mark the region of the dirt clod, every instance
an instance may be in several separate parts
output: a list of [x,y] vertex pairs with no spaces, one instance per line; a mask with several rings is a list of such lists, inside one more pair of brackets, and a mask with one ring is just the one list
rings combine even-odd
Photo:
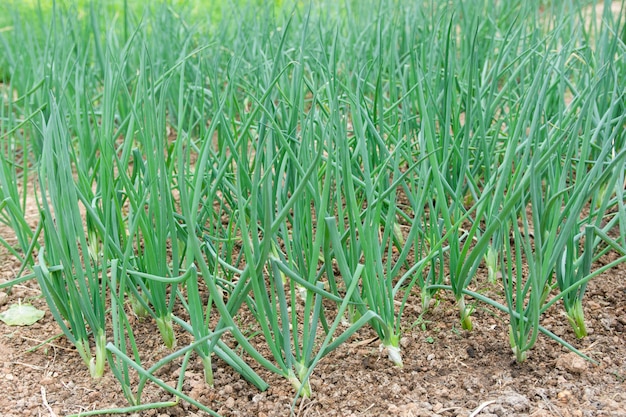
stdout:
[[589,366],[588,361],[587,361],[575,353],[571,352],[560,356],[557,360],[556,365],[557,368],[564,370],[572,374],[581,374],[587,370]]
[[530,403],[527,397],[523,395],[519,394],[515,392],[510,392],[505,395],[498,398],[497,402],[502,405],[509,408],[513,411],[517,412],[528,411],[530,408]]

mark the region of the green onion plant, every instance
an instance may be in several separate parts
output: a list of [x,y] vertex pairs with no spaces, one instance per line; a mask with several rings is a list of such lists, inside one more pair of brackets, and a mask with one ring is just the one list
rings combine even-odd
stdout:
[[[83,360],[89,367],[92,377],[97,378],[103,375],[106,358],[105,346],[106,342],[106,302],[108,294],[109,282],[100,262],[90,258],[88,244],[83,228],[84,222],[80,214],[79,188],[74,180],[72,172],[73,163],[70,156],[71,148],[68,131],[59,109],[53,100],[50,119],[45,123],[42,166],[40,176],[44,242],[35,271],[39,283],[53,315],[64,333],[76,347]],[[91,357],[90,334],[95,344],[95,356]]]

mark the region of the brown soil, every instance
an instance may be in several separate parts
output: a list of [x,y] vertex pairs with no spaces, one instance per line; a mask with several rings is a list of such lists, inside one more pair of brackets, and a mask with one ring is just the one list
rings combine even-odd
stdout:
[[[420,318],[421,308],[418,293],[411,297],[404,316],[403,369],[394,368],[379,349],[379,343],[371,329],[364,328],[319,364],[312,377],[313,398],[297,402],[293,414],[301,416],[510,416],[626,416],[626,347],[624,331],[626,324],[626,264],[591,281],[586,295],[585,310],[590,335],[581,341],[576,340],[559,305],[550,309],[542,319],[542,324],[596,360],[600,365],[589,364],[542,335],[524,364],[516,364],[508,343],[506,316],[479,303],[473,316],[474,330],[468,333],[460,329],[457,311],[450,294],[442,294],[431,310]],[[71,345],[62,336],[40,345],[61,332],[48,311],[42,321],[28,327],[10,327],[0,322],[0,391],[0,416],[60,416],[97,409],[128,406],[119,385],[108,370],[100,380],[93,380]],[[205,386],[200,361],[193,361],[186,373],[184,392],[224,416],[289,416],[294,392],[287,380],[252,365],[271,386],[266,392],[259,392],[219,359],[214,359],[215,389]],[[168,354],[152,321],[132,319],[145,362],[151,364]],[[14,287],[9,296],[0,295],[1,311],[21,299],[47,311],[46,306],[35,281]],[[207,414],[182,401],[174,407],[137,413],[132,416],[202,416]],[[13,278],[18,266],[5,249],[0,249],[0,282]],[[142,399],[144,403],[173,400],[171,395],[153,386],[147,386]],[[160,370],[158,376],[171,386],[177,383],[180,360]],[[479,291],[500,299],[497,286],[482,285],[478,279]],[[258,336],[252,340],[261,352],[271,357]],[[191,342],[186,334],[178,334],[179,346]],[[9,229],[0,227],[1,234],[8,239]],[[243,323],[253,323],[249,317],[241,317]]]

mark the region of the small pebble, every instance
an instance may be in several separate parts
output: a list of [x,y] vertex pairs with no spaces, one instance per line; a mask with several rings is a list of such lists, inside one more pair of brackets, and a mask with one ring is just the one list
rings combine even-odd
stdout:
[[0,291],[0,306],[4,306],[7,302],[8,300],[8,296],[4,291]]
[[572,400],[573,396],[571,392],[567,390],[565,390],[558,393],[557,396],[558,401],[562,403],[562,404],[566,404],[570,402]]

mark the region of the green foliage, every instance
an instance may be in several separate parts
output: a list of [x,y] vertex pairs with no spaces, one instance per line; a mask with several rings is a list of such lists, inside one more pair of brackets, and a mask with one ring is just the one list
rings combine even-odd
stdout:
[[[16,241],[0,240],[23,265],[16,283],[36,276],[55,319],[96,377],[109,365],[131,406],[122,412],[174,405],[180,397],[213,414],[181,392],[185,367],[195,354],[203,364],[206,384],[214,384],[212,361],[217,356],[262,391],[268,387],[247,359],[291,381],[297,396],[313,396],[308,380],[321,359],[365,325],[373,327],[394,365],[402,366],[402,320],[407,301],[419,293],[425,311],[440,290],[450,290],[458,306],[462,328],[472,330],[473,297],[507,314],[511,328],[501,339],[509,342],[518,361],[526,360],[540,333],[574,350],[573,346],[541,326],[542,314],[561,299],[577,336],[584,336],[583,298],[587,282],[626,258],[625,106],[623,22],[605,9],[603,26],[587,19],[578,2],[484,2],[480,4],[383,1],[223,2],[54,2],[48,7],[10,3],[11,16],[1,21],[0,148],[0,221],[15,230]],[[159,332],[171,352],[147,368],[128,314],[141,313]],[[502,285],[503,300],[491,299],[470,289],[485,265],[493,286]],[[141,405],[142,390],[149,380],[176,397],[176,401]],[[255,318],[254,331],[269,346],[270,358],[264,357],[238,325],[241,316]],[[180,357],[183,363],[177,387],[166,386],[154,373]],[[42,216],[34,231],[25,219],[26,199],[35,194]],[[594,262],[611,250],[620,256],[605,267]],[[188,332],[193,343],[176,347],[175,334]],[[220,339],[228,332],[239,346],[235,351]]]

